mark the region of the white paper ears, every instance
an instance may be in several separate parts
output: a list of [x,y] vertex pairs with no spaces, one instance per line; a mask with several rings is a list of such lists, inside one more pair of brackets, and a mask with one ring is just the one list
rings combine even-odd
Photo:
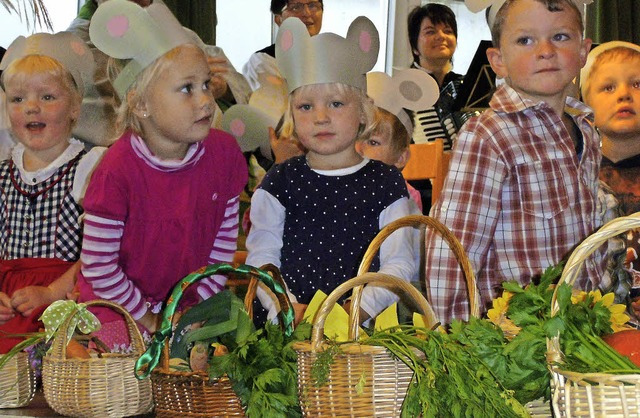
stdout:
[[268,128],[271,127],[275,129],[283,115],[288,104],[288,91],[287,86],[283,79],[278,77],[267,77],[260,80],[261,87],[253,92],[247,104],[234,105],[224,112],[222,119],[222,129],[234,136],[238,142],[243,152],[249,152],[258,149],[265,158],[272,159],[272,155]]
[[0,64],[0,70],[4,70],[14,61],[29,55],[41,55],[50,57],[56,60],[70,72],[82,96],[87,87],[93,83],[95,64],[92,53],[82,39],[70,32],[60,32],[55,34],[37,33],[28,37],[20,36],[15,39],[7,50]]
[[90,29],[90,37],[95,46],[106,54],[114,58],[131,60],[114,81],[114,88],[122,99],[126,92],[141,71],[165,53],[180,45],[194,42],[168,8],[160,2],[156,2],[144,9],[130,0],[111,0],[99,6],[91,20]]
[[439,88],[435,79],[422,70],[412,68],[399,71],[392,77],[383,72],[371,72],[367,74],[367,94],[374,100],[374,104],[398,117],[410,134],[414,131],[409,117],[403,109],[415,111],[423,110],[432,107],[439,97]]
[[306,85],[337,82],[359,88],[366,92],[366,73],[372,69],[377,60],[379,48],[379,36],[374,24],[367,17],[361,16],[353,21],[348,30],[346,38],[333,33],[322,33],[311,37],[305,25],[298,19],[293,17],[285,19],[279,29],[276,41],[276,62],[281,72],[287,81],[289,93],[302,86]]

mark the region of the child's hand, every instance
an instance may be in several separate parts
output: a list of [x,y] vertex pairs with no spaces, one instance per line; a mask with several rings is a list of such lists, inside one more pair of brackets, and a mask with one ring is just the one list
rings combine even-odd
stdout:
[[207,59],[212,76],[210,82],[209,87],[213,95],[216,99],[223,97],[228,91],[228,86],[226,81],[223,76],[228,72],[227,59],[220,57],[212,57],[208,56]]
[[275,164],[280,163],[290,158],[297,156],[303,155],[303,150],[300,145],[297,141],[292,141],[290,138],[286,137],[277,138],[274,128],[269,128],[270,142],[273,153],[275,157]]
[[30,316],[33,310],[43,305],[48,305],[55,301],[53,293],[50,288],[42,286],[27,286],[14,292],[11,299],[11,304],[14,309],[25,317]]
[[0,292],[0,325],[4,324],[15,316],[15,313],[11,305],[11,301],[9,297],[6,293]]
[[147,312],[137,322],[148,330],[151,335],[156,332],[159,324],[160,314],[154,314],[151,310],[147,310]]
[[295,315],[294,316],[294,327],[298,327],[297,326],[302,320],[305,312],[308,305],[306,304],[292,303],[292,306],[294,310]]

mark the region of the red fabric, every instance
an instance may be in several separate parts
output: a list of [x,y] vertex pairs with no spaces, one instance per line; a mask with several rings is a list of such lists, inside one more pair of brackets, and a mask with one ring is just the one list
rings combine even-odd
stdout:
[[[76,263],[50,258],[24,258],[12,260],[0,260],[0,290],[11,297],[16,290],[29,286],[47,286],[58,278]],[[24,338],[6,338],[6,333],[15,334],[39,331],[43,324],[38,319],[47,307],[43,305],[35,310],[28,318],[16,313],[15,317],[0,326],[0,354],[6,353]]]

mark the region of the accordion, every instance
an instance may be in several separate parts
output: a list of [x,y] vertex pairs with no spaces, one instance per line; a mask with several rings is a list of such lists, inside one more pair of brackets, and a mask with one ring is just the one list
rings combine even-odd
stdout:
[[441,137],[444,141],[444,150],[451,150],[459,130],[466,121],[473,116],[479,113],[478,111],[464,112],[453,110],[457,92],[463,80],[455,80],[448,83],[441,91],[439,100],[434,107],[419,111],[413,113],[414,126],[413,139],[413,143],[419,143],[430,142]]

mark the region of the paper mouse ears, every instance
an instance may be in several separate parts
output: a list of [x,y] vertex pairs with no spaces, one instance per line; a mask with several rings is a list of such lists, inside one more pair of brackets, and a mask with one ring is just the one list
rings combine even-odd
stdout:
[[247,152],[259,149],[264,158],[273,159],[272,155],[268,128],[271,127],[275,129],[285,111],[288,104],[288,87],[282,78],[273,76],[266,76],[260,80],[261,87],[252,93],[248,103],[235,105],[229,108],[222,116],[222,129],[234,136],[238,142],[242,151]]
[[410,135],[414,132],[409,116],[403,109],[415,111],[423,110],[432,107],[439,97],[439,87],[434,78],[422,70],[412,68],[399,71],[392,77],[383,72],[371,72],[367,74],[367,94],[374,100],[374,104],[396,116],[402,122]]
[[[489,12],[487,18],[488,23],[490,28],[492,28],[495,21],[495,17],[502,6],[508,0],[464,0],[467,7],[471,12],[476,13],[488,8],[489,8]],[[585,5],[589,4],[593,2],[593,0],[571,0],[582,11],[581,7]]]
[[180,45],[188,43],[195,43],[193,37],[187,33],[169,9],[163,3],[155,2],[144,9],[134,2],[127,0],[111,0],[100,5],[92,18],[90,26],[90,38],[94,45],[104,53],[114,58],[131,60],[123,69],[114,82],[114,88],[122,99],[133,83],[140,72],[165,53]]
[[365,74],[373,68],[377,60],[379,48],[379,37],[378,32],[374,25],[368,18],[361,16],[353,21],[348,30],[346,38],[333,33],[322,33],[311,37],[306,27],[299,19],[292,17],[285,20],[280,27],[276,40],[276,62],[282,74],[287,80],[289,93],[304,85],[338,82],[356,87],[366,91],[366,81]]
[[92,53],[82,39],[70,32],[60,32],[55,34],[37,33],[28,37],[20,36],[15,39],[7,50],[0,64],[0,70],[4,70],[14,61],[29,55],[41,55],[50,57],[56,60],[70,72],[82,96],[87,87],[93,83],[95,64]]

